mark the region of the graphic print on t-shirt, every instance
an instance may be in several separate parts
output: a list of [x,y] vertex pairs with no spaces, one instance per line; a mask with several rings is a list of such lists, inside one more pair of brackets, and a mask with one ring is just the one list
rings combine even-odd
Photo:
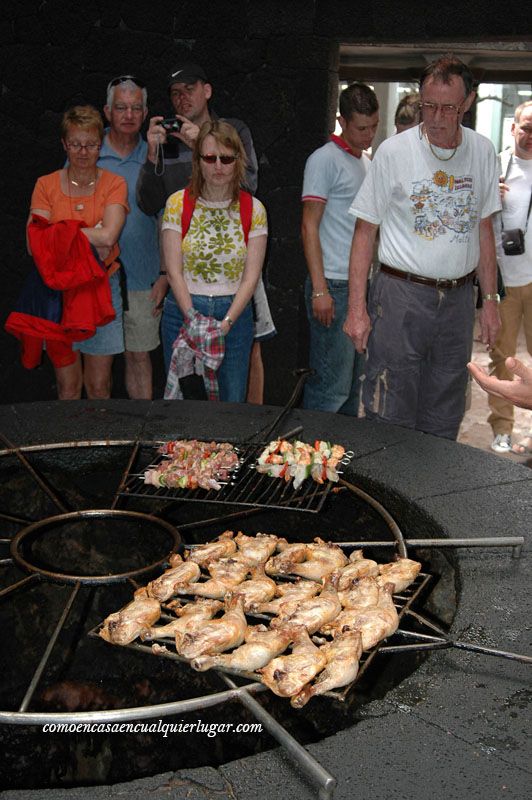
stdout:
[[470,175],[459,176],[451,175],[440,169],[435,172],[432,177],[413,182],[410,197],[414,222],[414,233],[428,240],[432,240],[444,235],[452,237],[448,241],[464,243],[468,241],[470,232],[475,226],[478,220],[477,199],[474,189],[474,178]]

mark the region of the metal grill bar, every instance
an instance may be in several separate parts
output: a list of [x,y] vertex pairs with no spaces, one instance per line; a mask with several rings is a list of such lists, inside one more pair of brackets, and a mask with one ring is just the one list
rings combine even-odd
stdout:
[[20,580],[6,588],[0,591],[0,597],[3,597],[11,593],[26,584],[33,581],[39,577],[34,573]]
[[[318,788],[320,800],[330,800],[337,783],[336,779],[297,742],[258,702],[245,691],[239,694],[238,699],[264,726],[268,732],[287,752],[292,759],[298,766],[310,779],[314,785]],[[237,688],[232,680],[225,675],[221,675],[222,680],[232,688]]]
[[81,584],[77,583],[71,593],[68,601],[50,639],[43,655],[41,659],[19,708],[19,712],[25,712],[30,702],[50,656],[51,652],[67,618],[79,590]]
[[[514,660],[523,663],[532,664],[532,657],[522,654],[487,647],[471,643],[453,639],[445,633],[446,632],[433,622],[428,620],[420,614],[408,608],[404,610],[405,612],[427,627],[438,632],[440,636],[429,637],[420,635],[420,638],[429,639],[434,642],[439,642],[444,645],[487,655],[502,657],[510,660]],[[410,635],[417,636],[417,633],[410,634],[407,632],[402,631],[402,635]]]
[[130,471],[136,459],[140,446],[138,440],[134,445],[129,458],[128,463],[123,473],[118,489],[117,489],[111,505],[112,510],[116,508],[120,499],[121,492],[122,492],[126,484],[128,477]]
[[38,474],[30,463],[21,452],[21,450],[14,445],[0,432],[0,439],[19,460],[32,477],[57,507],[64,513],[70,511],[56,495],[44,479]]

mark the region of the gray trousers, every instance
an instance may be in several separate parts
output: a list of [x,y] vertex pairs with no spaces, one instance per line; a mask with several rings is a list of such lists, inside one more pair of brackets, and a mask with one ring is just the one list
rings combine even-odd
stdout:
[[474,320],[474,291],[472,283],[450,289],[439,289],[398,279],[384,273],[378,273],[371,284],[368,307],[372,328],[368,343],[366,368],[362,391],[362,399],[367,417],[384,421],[451,439],[456,439],[465,409],[468,374],[466,366],[471,357]]

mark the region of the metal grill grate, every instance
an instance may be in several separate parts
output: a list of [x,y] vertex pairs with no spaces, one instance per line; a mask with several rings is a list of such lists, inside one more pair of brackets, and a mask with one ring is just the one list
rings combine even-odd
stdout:
[[[426,573],[419,573],[414,582],[402,593],[394,596],[394,600],[400,621],[433,577]],[[359,671],[356,680],[340,689],[325,693],[324,695],[343,702],[379,652],[386,653],[387,645],[379,642],[371,651],[364,652],[361,658]],[[158,658],[166,658],[188,664],[188,660],[179,655],[176,651],[174,638],[157,639],[157,645],[163,645],[167,650],[154,653],[152,649],[152,643],[133,642],[123,646],[136,651],[154,655]],[[261,678],[258,672],[249,672],[218,666],[211,671],[237,676],[253,682],[260,682]],[[252,618],[251,624],[269,623],[274,616],[248,612],[245,617]],[[163,611],[158,625],[153,625],[155,629],[176,619],[175,616]],[[397,652],[397,646],[395,643],[396,633],[385,641]],[[92,636],[98,636],[103,624],[103,622],[88,633]]]
[[[143,482],[144,470],[130,472],[120,492],[121,496],[149,498],[157,500],[218,503],[258,507],[289,509],[316,513],[320,511],[333,485],[329,480],[320,485],[309,477],[295,490],[292,481],[288,482],[280,478],[272,478],[267,475],[258,473],[254,468],[254,464],[266,445],[254,443],[247,445],[234,445],[239,455],[240,465],[232,474],[232,479],[219,490],[191,489],[156,487]],[[160,464],[164,457],[158,455],[154,458],[152,453],[153,461],[144,468],[152,468]],[[351,461],[353,454],[350,450],[340,462],[345,466]]]

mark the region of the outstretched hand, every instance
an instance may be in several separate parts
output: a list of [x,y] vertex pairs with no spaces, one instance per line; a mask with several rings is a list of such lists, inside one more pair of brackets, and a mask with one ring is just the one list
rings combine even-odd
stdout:
[[505,360],[506,367],[515,377],[513,381],[502,380],[490,375],[481,367],[471,362],[467,365],[470,373],[477,383],[488,393],[508,400],[518,407],[532,410],[532,370],[516,358],[510,357]]

